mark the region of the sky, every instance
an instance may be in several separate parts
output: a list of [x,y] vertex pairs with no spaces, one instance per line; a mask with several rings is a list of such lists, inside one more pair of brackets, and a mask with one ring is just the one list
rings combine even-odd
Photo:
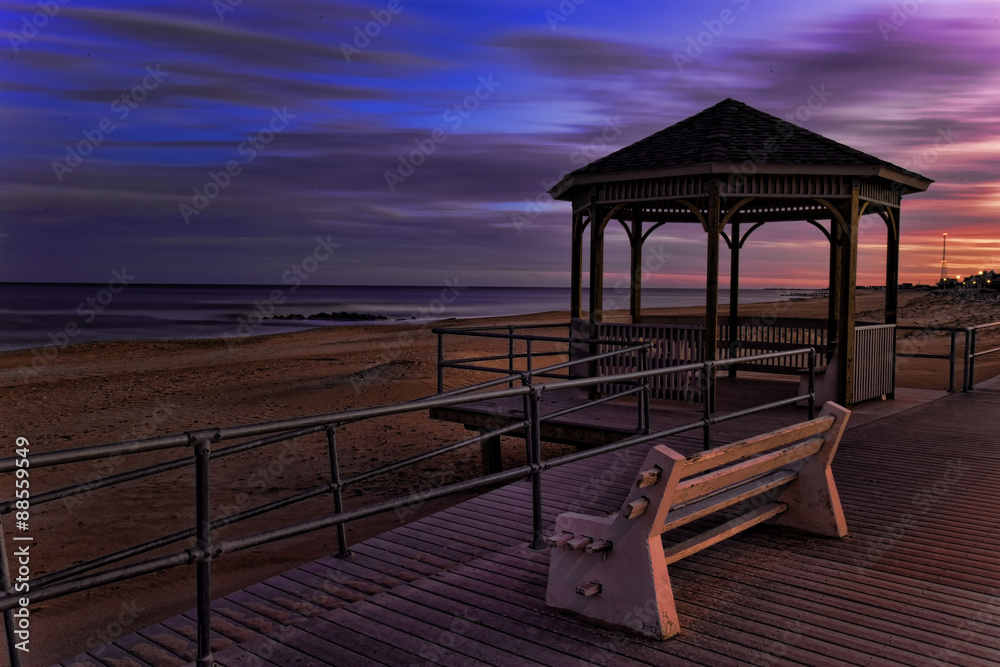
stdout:
[[[545,192],[562,174],[731,97],[935,180],[927,192],[903,198],[900,281],[931,284],[940,275],[942,234],[948,232],[948,274],[963,275],[1000,266],[1000,2],[843,0],[837,3],[749,0],[610,2],[606,0],[343,0],[37,0],[0,5],[4,55],[0,81],[0,281],[106,282],[123,273],[137,283],[279,284],[291,268],[305,284],[569,286],[570,204],[553,201]],[[822,234],[805,224],[775,223],[757,230],[743,249],[741,286],[826,286],[827,252]],[[655,287],[703,287],[706,239],[695,225],[667,225],[649,237],[658,259],[645,284]],[[885,224],[868,215],[860,235],[858,284],[884,284]],[[625,232],[609,228],[606,283],[628,274]]]

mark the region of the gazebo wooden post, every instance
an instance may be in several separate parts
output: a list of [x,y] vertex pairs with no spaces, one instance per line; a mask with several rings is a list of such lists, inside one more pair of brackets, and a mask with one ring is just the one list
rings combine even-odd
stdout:
[[[590,340],[597,339],[599,326],[603,319],[604,228],[595,194],[592,193],[589,209],[590,229],[591,236],[590,247],[589,300],[589,317],[587,333]],[[598,363],[591,360],[588,364],[588,377],[594,377],[598,376]],[[599,349],[597,343],[590,343],[588,356],[593,356],[597,354]],[[589,390],[589,397],[594,398],[597,394],[597,386],[592,386]]]
[[642,206],[634,207],[631,229],[631,253],[630,276],[630,303],[629,307],[632,324],[640,323],[641,317],[642,262],[643,231]]
[[592,197],[589,209],[591,241],[590,246],[589,299],[589,319],[591,324],[592,334],[596,333],[596,325],[603,321],[603,283],[604,261],[604,227],[600,218],[596,197]]
[[[738,332],[739,294],[740,249],[740,225],[737,214],[732,217],[730,232],[731,255],[730,270],[729,336],[729,357],[737,356],[739,344]],[[728,370],[728,377],[736,377],[737,372],[735,366],[730,366]]]
[[830,250],[828,300],[828,329],[827,340],[828,350],[835,350],[840,339],[839,321],[842,308],[841,303],[842,292],[841,287],[842,273],[841,250],[844,244],[844,235],[842,226],[836,217],[832,217],[830,231]]
[[900,207],[894,207],[887,210],[887,240],[886,273],[885,314],[884,323],[893,324],[897,323],[898,299],[899,268],[900,234]]
[[[718,181],[714,181],[709,187],[708,212],[706,223],[708,236],[707,259],[705,347],[704,361],[715,361],[718,357],[718,301],[720,254],[720,187]],[[715,368],[708,375],[710,384],[708,388],[710,411],[715,409]]]
[[582,318],[582,268],[583,236],[583,217],[581,213],[574,213],[572,223],[571,294],[570,314],[572,318]]
[[841,245],[841,283],[838,355],[837,401],[845,407],[851,407],[854,402],[855,320],[857,259],[860,211],[859,182],[853,181],[849,203],[845,208],[845,218],[849,224],[849,234]]
[[[897,324],[898,300],[899,267],[900,233],[900,207],[894,207],[887,210],[887,243],[885,313],[884,322],[888,324]],[[894,355],[892,369],[892,380],[891,384],[892,390],[886,397],[894,398],[894,392],[896,377],[895,356]],[[893,345],[893,356],[895,353],[895,345]]]

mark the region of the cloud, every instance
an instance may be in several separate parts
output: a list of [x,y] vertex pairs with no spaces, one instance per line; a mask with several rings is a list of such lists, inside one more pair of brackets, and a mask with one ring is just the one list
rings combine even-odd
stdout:
[[[1000,55],[994,25],[974,4],[925,5],[885,41],[876,23],[892,10],[801,8],[793,21],[774,8],[756,4],[681,73],[670,56],[711,12],[702,7],[649,6],[645,13],[623,13],[588,4],[553,32],[536,4],[499,2],[432,6],[409,2],[347,63],[342,48],[382,5],[343,1],[295,0],[277,5],[243,2],[220,20],[209,1],[121,9],[104,3],[68,4],[0,72],[4,120],[0,135],[0,232],[9,234],[0,247],[0,279],[99,279],[116,262],[143,262],[155,280],[177,280],[177,267],[196,262],[198,280],[267,282],[272,270],[294,260],[317,234],[334,233],[350,252],[323,275],[331,281],[433,283],[443,271],[464,271],[486,282],[569,281],[569,205],[550,201],[544,192],[562,173],[644,137],[731,95],[777,116],[794,112],[820,84],[834,95],[802,125],[902,166],[916,164],[937,182],[928,193],[906,199],[903,234],[962,226],[979,234],[995,221]],[[177,211],[230,160],[241,160],[239,145],[266,125],[276,106],[297,116],[187,225]],[[656,236],[677,247],[677,275],[702,274],[704,237],[698,229],[663,229]],[[51,167],[110,114],[117,124],[83,163],[58,182]],[[144,68],[158,63],[171,75],[123,120],[111,114],[110,103],[141,82]],[[455,130],[443,120],[444,111],[467,98],[485,74],[504,84]],[[385,180],[438,127],[448,135],[394,191]],[[782,227],[782,243],[815,242],[815,230]],[[792,271],[783,247],[767,243],[757,251]],[[609,143],[599,141],[606,122],[617,116],[625,129]],[[941,130],[953,131],[955,140],[928,159]],[[35,4],[5,6],[12,25]],[[515,227],[510,216],[531,210],[531,225]],[[47,262],[57,245],[60,263]],[[608,270],[621,270],[617,254]]]

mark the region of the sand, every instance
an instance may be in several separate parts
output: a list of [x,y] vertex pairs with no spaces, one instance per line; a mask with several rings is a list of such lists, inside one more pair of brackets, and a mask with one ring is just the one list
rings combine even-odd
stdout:
[[[214,427],[283,419],[401,401],[432,394],[436,387],[436,340],[428,325],[352,325],[248,339],[233,346],[221,341],[114,342],[63,347],[38,373],[24,374],[33,361],[30,351],[0,353],[0,398],[3,406],[5,455],[10,455],[16,437],[26,437],[35,453]],[[58,501],[31,509],[31,575],[39,575],[193,525],[193,471],[189,468],[91,493],[73,502]],[[194,568],[185,567],[37,604],[31,608],[31,650],[25,665],[47,665],[182,612],[194,606]],[[213,463],[213,507],[245,509],[330,480],[325,436],[317,433],[285,445],[221,459]],[[429,420],[425,411],[344,426],[338,440],[344,476],[469,437],[462,426]],[[335,530],[328,530],[224,557],[213,566],[213,597],[218,597],[336,550]],[[414,469],[379,477],[347,491],[348,508],[477,475],[481,464],[476,447],[427,461]],[[900,299],[900,325],[952,326],[1000,320],[1000,304],[967,304],[923,292],[903,292]],[[31,469],[32,494],[190,454],[185,448],[104,462]],[[327,496],[219,532],[222,538],[280,526],[330,511],[333,500]],[[947,361],[901,358],[898,369],[898,386],[946,389]],[[745,315],[825,317],[825,299],[749,305],[740,310]],[[348,538],[353,543],[397,526],[401,519],[394,512],[348,525]],[[900,342],[911,352],[942,353],[948,350],[947,335],[918,332]],[[481,339],[451,338],[447,347],[460,356],[500,353],[501,349]],[[446,325],[568,322],[565,312],[514,318],[455,322]],[[880,320],[883,294],[861,292],[858,304],[858,319]],[[523,462],[523,443],[511,438],[504,445],[505,466]],[[978,380],[1000,374],[1000,354],[978,361]],[[463,498],[427,502],[404,519],[413,520]],[[446,375],[448,389],[473,379],[454,370]],[[981,347],[1000,345],[999,332],[981,338]],[[14,486],[11,476],[3,475],[3,496],[8,498]],[[545,457],[570,450],[566,447],[546,444]],[[699,308],[671,309],[669,313],[692,314]],[[8,541],[13,533],[10,516],[5,519]]]

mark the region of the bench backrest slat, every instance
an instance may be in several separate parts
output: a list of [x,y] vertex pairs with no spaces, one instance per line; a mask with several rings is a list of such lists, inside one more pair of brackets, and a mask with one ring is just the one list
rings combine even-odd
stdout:
[[683,502],[693,498],[707,495],[729,486],[813,455],[819,451],[825,442],[823,438],[817,436],[776,450],[705,473],[681,481],[672,499],[674,504]]
[[794,471],[780,470],[712,496],[678,507],[671,508],[662,527],[664,533],[758,495],[790,483],[798,476]]
[[827,431],[834,421],[834,416],[826,415],[804,422],[732,443],[691,456],[685,465],[683,476],[688,477],[722,465],[726,465],[743,458]]

